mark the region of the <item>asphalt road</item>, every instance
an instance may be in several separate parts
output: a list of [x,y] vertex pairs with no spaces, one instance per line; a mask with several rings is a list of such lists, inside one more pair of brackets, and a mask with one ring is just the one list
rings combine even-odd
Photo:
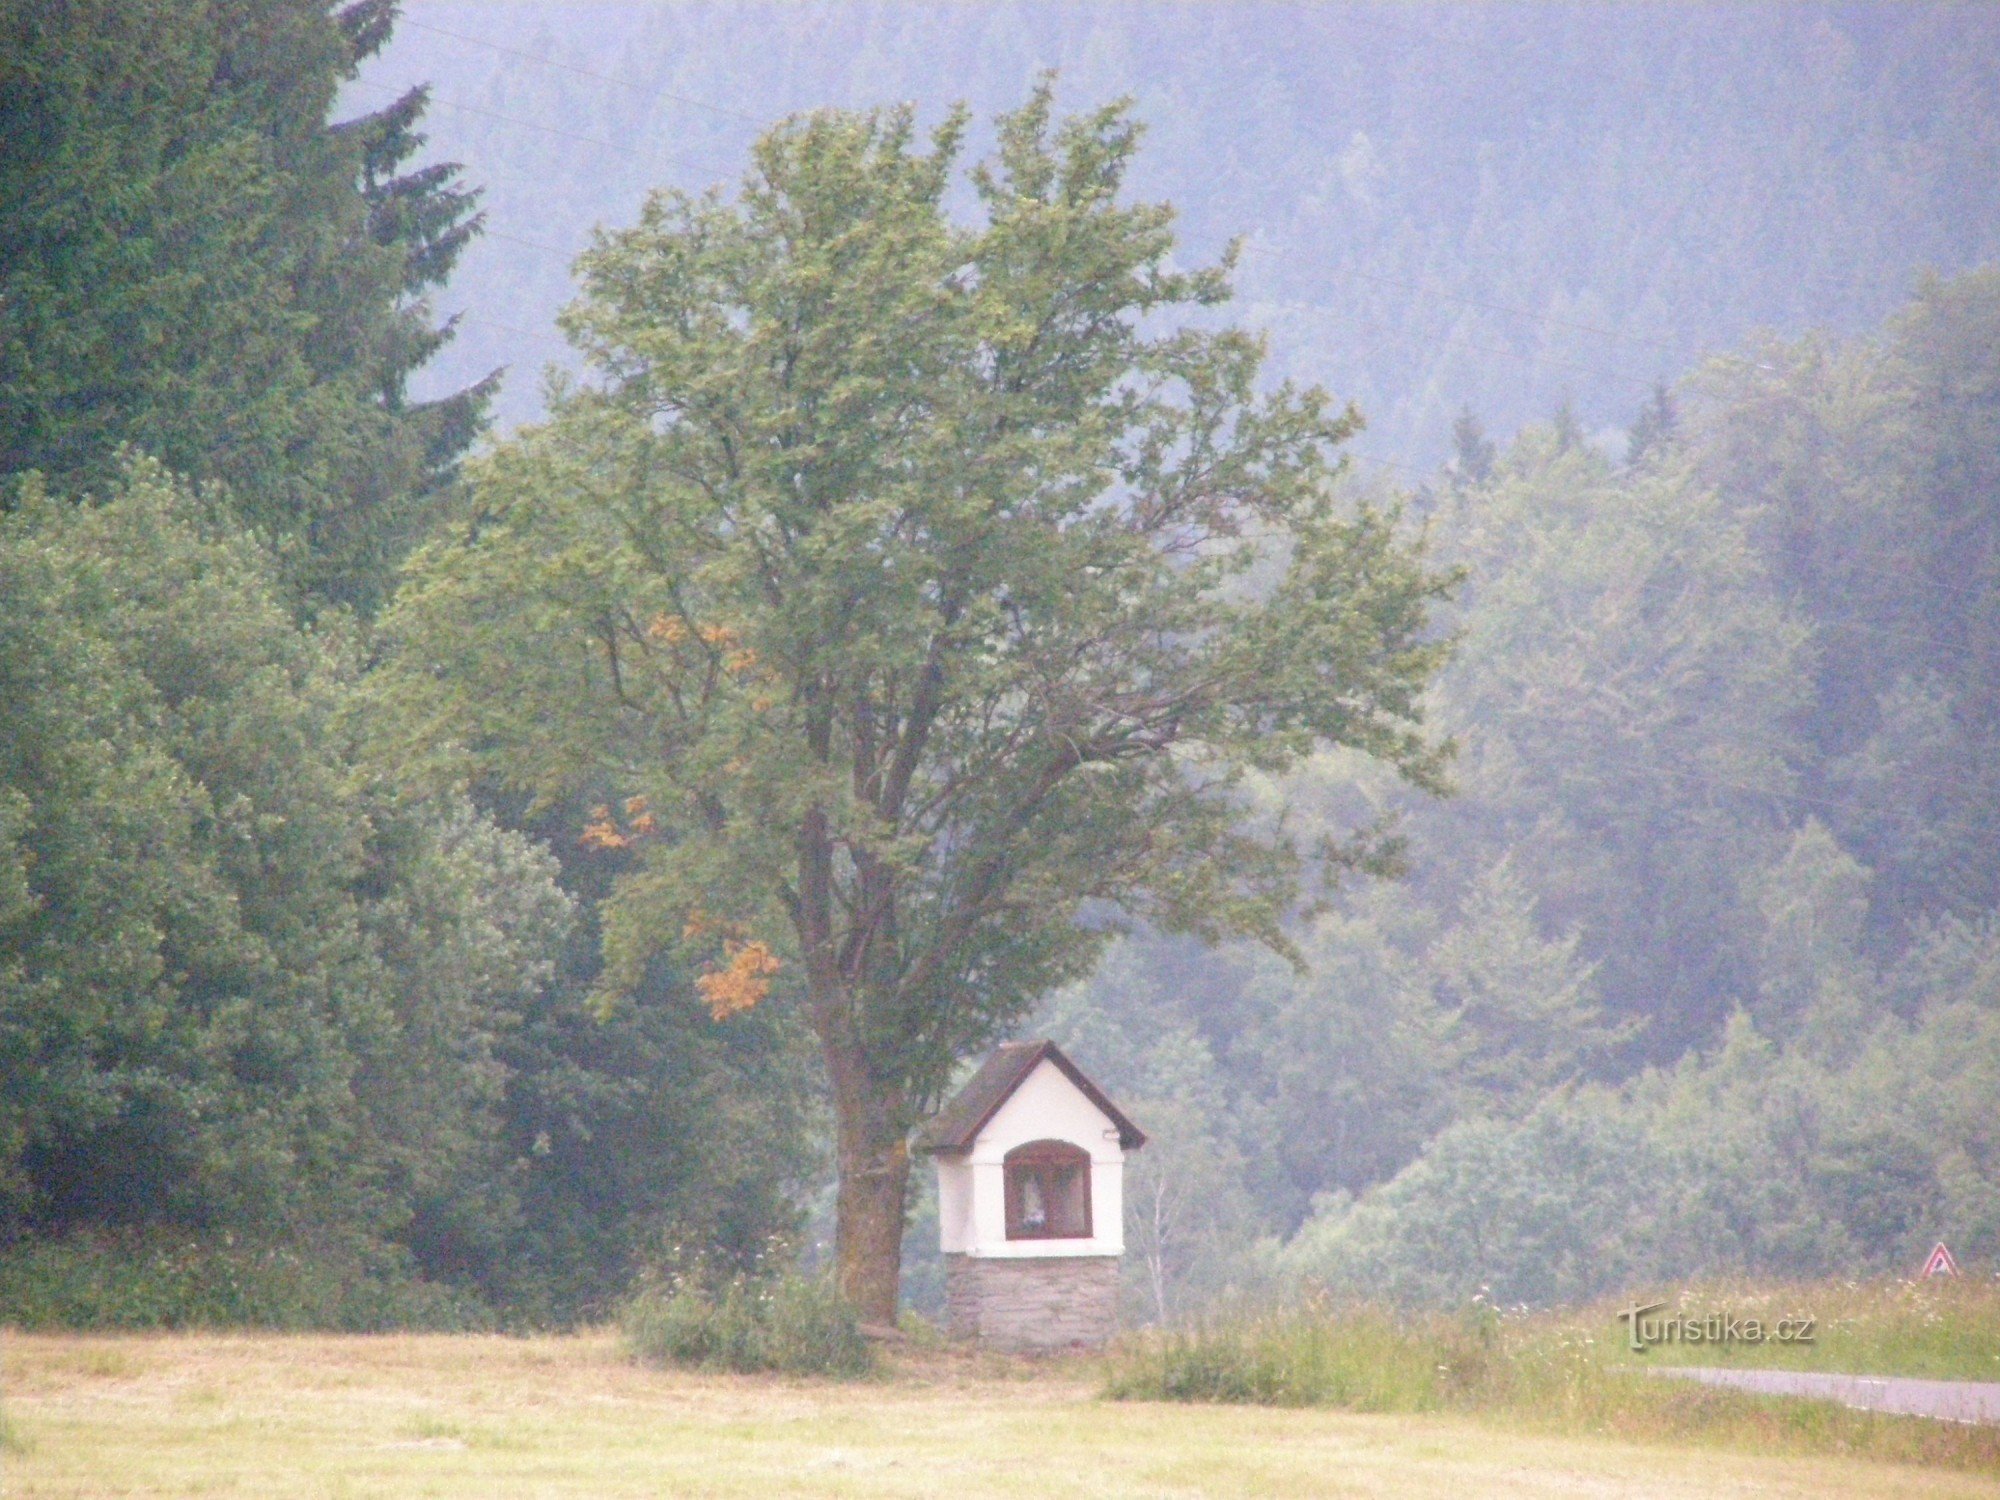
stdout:
[[1959,1421],[2000,1423],[2000,1383],[1937,1380],[1901,1377],[1878,1377],[1752,1369],[1723,1369],[1703,1367],[1660,1367],[1651,1372],[1758,1392],[1835,1400],[1858,1409]]

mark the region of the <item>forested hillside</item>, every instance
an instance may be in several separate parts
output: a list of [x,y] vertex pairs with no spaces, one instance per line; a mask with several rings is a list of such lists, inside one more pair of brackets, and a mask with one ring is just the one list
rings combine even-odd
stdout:
[[1935,1238],[1989,1246],[2000,1231],[2000,1135],[1993,1130],[2000,939],[1994,846],[1994,602],[2000,586],[2000,272],[1926,283],[1882,331],[1859,338],[1767,339],[1699,367],[1616,458],[1554,424],[1533,424],[1496,453],[1475,447],[1416,497],[1444,554],[1464,566],[1455,657],[1435,689],[1434,712],[1460,743],[1455,798],[1408,802],[1345,761],[1286,789],[1308,817],[1380,799],[1402,804],[1411,871],[1405,883],[1360,885],[1306,927],[1304,972],[1270,957],[1133,942],[1048,1021],[1170,1123],[1140,1174],[1170,1214],[1156,1253],[1195,1293],[1284,1271],[1447,1302],[1488,1286],[1504,1300],[1573,1298],[1648,1277],[1747,1269],[1787,1275],[1914,1265]]
[[1360,404],[1372,428],[1356,449],[1424,465],[1448,455],[1450,422],[1467,405],[1503,434],[1571,400],[1586,430],[1623,429],[1651,388],[1759,328],[1862,330],[1901,303],[1918,268],[1960,269],[1999,253],[2000,17],[1983,5],[1800,6],[1000,4],[970,6],[422,4],[348,96],[360,107],[423,80],[437,99],[426,125],[440,154],[473,165],[493,231],[469,253],[445,306],[467,312],[460,338],[434,368],[458,384],[509,365],[497,410],[508,423],[536,411],[541,364],[564,357],[551,318],[572,293],[566,266],[597,224],[630,222],[645,191],[664,181],[695,190],[734,179],[759,128],[792,110],[915,101],[929,120],[964,99],[983,120],[1016,103],[1039,69],[1055,66],[1071,109],[1130,94],[1149,131],[1134,190],[1176,203],[1190,254],[1206,258],[1235,234],[1248,240],[1235,315],[1271,331],[1275,372],[1317,381]]
[[[901,921],[846,945],[876,995],[863,1031],[897,1093],[871,1144],[899,1171],[907,1125],[994,1034],[1055,1035],[1153,1137],[1128,1177],[1129,1310],[1173,1319],[1221,1292],[1309,1282],[1415,1301],[1562,1301],[1647,1277],[1896,1270],[1943,1236],[1973,1265],[2000,1253],[2000,11],[1984,6],[493,5],[301,0],[0,1],[0,1322],[556,1323],[604,1312],[638,1279],[770,1268],[831,1235],[842,1055],[814,1045],[803,944],[784,939],[784,862],[818,836],[826,883],[907,880]],[[1059,804],[978,777],[1042,734],[1098,779]],[[882,693],[781,750],[771,732],[826,680]],[[904,1247],[909,1301],[936,1301],[935,1224],[920,1191]],[[1325,835],[1351,864],[1325,901],[1295,900],[1293,856]],[[938,772],[877,736],[944,714],[960,769]],[[817,315],[811,401],[771,331]],[[911,99],[918,125],[850,114],[766,131],[796,112]],[[1187,792],[1186,724],[1238,757]],[[766,534],[812,539],[780,589],[760,573]],[[960,161],[925,134],[971,104]]]

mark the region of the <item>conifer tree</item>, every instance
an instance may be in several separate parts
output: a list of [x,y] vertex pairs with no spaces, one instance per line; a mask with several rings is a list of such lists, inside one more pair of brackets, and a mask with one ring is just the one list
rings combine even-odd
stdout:
[[300,597],[373,608],[437,489],[478,429],[492,379],[435,403],[408,401],[406,380],[451,334],[433,324],[422,297],[443,281],[479,220],[451,164],[403,170],[420,145],[421,88],[355,120],[329,124],[336,91],[390,35],[391,0],[68,0],[0,0],[0,476],[38,469],[58,492],[80,493],[115,477],[119,445],[133,443],[188,476],[227,484],[238,516],[278,546]]
[[1461,484],[1479,484],[1491,477],[1497,453],[1496,445],[1485,433],[1483,426],[1468,405],[1463,408],[1453,424],[1454,457],[1452,461],[1453,476]]
[[1629,430],[1626,460],[1628,466],[1635,466],[1672,446],[1678,435],[1679,420],[1677,405],[1669,388],[1663,380],[1656,383]]

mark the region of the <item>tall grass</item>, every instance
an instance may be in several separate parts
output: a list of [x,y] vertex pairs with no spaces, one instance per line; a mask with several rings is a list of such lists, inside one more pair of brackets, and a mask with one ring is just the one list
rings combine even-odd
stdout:
[[1115,1356],[1106,1392],[1114,1399],[1158,1399],[1305,1406],[1325,1405],[1370,1412],[1420,1412],[1440,1409],[1491,1378],[1498,1319],[1480,1309],[1458,1320],[1441,1316],[1412,1317],[1369,1305],[1312,1303],[1301,1308],[1261,1313],[1224,1314],[1187,1330],[1161,1333],[1127,1342]]
[[32,1451],[32,1445],[9,1416],[4,1407],[0,1407],[0,1453],[26,1454]]
[[[2000,1429],[1855,1411],[1832,1402],[1770,1397],[1644,1374],[1647,1359],[1629,1352],[1613,1303],[1555,1313],[1503,1315],[1479,1303],[1460,1315],[1414,1313],[1308,1297],[1284,1309],[1224,1314],[1192,1328],[1134,1337],[1113,1351],[1104,1394],[1113,1399],[1238,1402],[1384,1412],[1454,1410],[1565,1434],[1589,1433],[1642,1442],[1689,1442],[1758,1451],[1848,1454],[2000,1473]],[[1963,1373],[1968,1349],[1991,1353],[2000,1301],[1988,1288],[1913,1293],[1902,1287],[1840,1284],[1841,1301],[1831,1288],[1764,1288],[1774,1305],[1820,1292],[1841,1330],[1822,1357],[1887,1359],[1906,1331],[1922,1373]],[[1721,1288],[1689,1299],[1689,1310],[1738,1310]],[[1965,1324],[1949,1336],[1936,1331],[1957,1309]]]
[[828,1281],[793,1274],[769,1278],[735,1276],[713,1287],[692,1279],[676,1279],[634,1295],[621,1310],[620,1327],[629,1353],[648,1362],[737,1371],[853,1377],[870,1373],[874,1364],[873,1352],[852,1309]]
[[1769,1320],[1804,1313],[1816,1318],[1813,1342],[1707,1345],[1668,1344],[1649,1350],[1643,1362],[1769,1368],[2000,1382],[2000,1281],[1968,1277],[1909,1281],[1832,1281],[1813,1283],[1720,1282],[1664,1296],[1668,1312],[1722,1311]]

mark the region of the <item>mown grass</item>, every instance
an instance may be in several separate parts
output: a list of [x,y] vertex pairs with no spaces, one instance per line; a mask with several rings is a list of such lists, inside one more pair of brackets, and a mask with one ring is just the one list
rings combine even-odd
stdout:
[[893,1356],[874,1380],[847,1382],[665,1370],[630,1361],[610,1333],[565,1337],[171,1334],[74,1336],[12,1333],[0,1341],[9,1411],[28,1446],[4,1461],[7,1500],[127,1495],[253,1494],[263,1500],[422,1494],[436,1500],[651,1500],[655,1497],[888,1497],[1023,1500],[1082,1494],[1097,1500],[1157,1500],[1161,1495],[1317,1500],[1338,1496],[1386,1500],[1579,1500],[1800,1500],[2000,1500],[2000,1477],[1857,1460],[1632,1444],[1544,1431],[1452,1412],[1377,1415],[1256,1405],[1109,1403],[1095,1399],[1096,1366],[1070,1361],[1009,1361],[952,1350]]
[[[1331,1407],[1358,1412],[1457,1412],[1550,1433],[1589,1434],[1645,1443],[1697,1444],[1749,1452],[1842,1455],[2000,1475],[2000,1428],[1856,1411],[1833,1402],[1762,1396],[1684,1381],[1648,1379],[1643,1372],[1659,1351],[1640,1356],[1629,1351],[1615,1303],[1558,1313],[1505,1315],[1480,1305],[1461,1315],[1417,1314],[1309,1297],[1286,1309],[1221,1315],[1188,1329],[1133,1338],[1114,1352],[1104,1393],[1115,1400],[1164,1400]],[[1978,1355],[1998,1347],[2000,1301],[1983,1288],[1911,1293],[1906,1287],[1844,1285],[1822,1290],[1837,1326],[1824,1348],[1793,1368],[1953,1376],[1978,1368]],[[1755,1289],[1706,1289],[1685,1299],[1687,1312],[1736,1311]],[[1773,1308],[1808,1311],[1817,1288],[1765,1288]],[[1703,1345],[1676,1348],[1676,1363],[1702,1363]]]

